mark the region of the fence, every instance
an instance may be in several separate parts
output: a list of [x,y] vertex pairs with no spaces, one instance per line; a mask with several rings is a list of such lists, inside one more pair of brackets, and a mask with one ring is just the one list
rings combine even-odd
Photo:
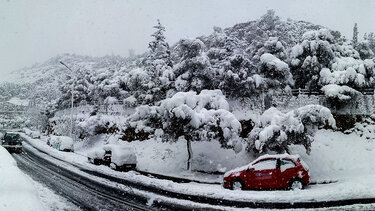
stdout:
[[95,104],[97,105],[90,104],[80,105],[76,107],[64,109],[56,112],[55,116],[60,116],[69,115],[74,114],[72,115],[83,114],[89,114],[96,110],[97,113],[101,114],[117,116],[128,116],[133,113],[135,109],[126,105],[121,101],[116,101],[116,102],[109,104]]
[[[315,90],[299,89],[292,89],[292,94],[293,96],[304,95],[323,95],[325,94],[321,91],[319,90]],[[364,95],[374,95],[374,89],[355,89]]]

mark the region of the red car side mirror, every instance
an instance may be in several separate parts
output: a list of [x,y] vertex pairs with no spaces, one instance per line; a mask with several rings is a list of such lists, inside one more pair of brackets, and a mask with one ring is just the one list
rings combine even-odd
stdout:
[[246,172],[254,172],[256,170],[253,168],[250,168],[246,169]]

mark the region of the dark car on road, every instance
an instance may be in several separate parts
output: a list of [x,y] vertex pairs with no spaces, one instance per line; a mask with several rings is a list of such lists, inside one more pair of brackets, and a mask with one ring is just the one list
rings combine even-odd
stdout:
[[22,152],[22,141],[20,136],[18,133],[6,132],[4,135],[2,140],[1,141],[2,146],[8,150],[10,152],[14,152],[18,153]]
[[228,172],[224,175],[224,187],[231,189],[280,189],[284,188],[291,189],[301,189],[310,183],[309,169],[307,165],[302,161],[298,155],[292,155],[285,154],[281,155],[263,155],[248,165],[233,170]]

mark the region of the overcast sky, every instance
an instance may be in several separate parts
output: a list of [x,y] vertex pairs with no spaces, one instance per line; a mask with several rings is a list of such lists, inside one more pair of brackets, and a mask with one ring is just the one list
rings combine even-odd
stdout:
[[65,53],[72,53],[96,56],[103,56],[109,54],[127,55],[130,48],[135,49],[136,53],[144,52],[147,48],[148,43],[151,39],[150,35],[153,31],[152,26],[156,24],[156,19],[160,19],[162,24],[166,27],[166,37],[171,44],[182,38],[193,38],[197,36],[211,34],[213,26],[228,27],[241,22],[257,19],[269,9],[274,9],[279,16],[284,19],[289,18],[308,21],[341,31],[344,35],[351,38],[353,25],[357,21],[361,35],[365,32],[375,32],[375,1],[367,0],[258,0],[135,0],[131,1],[121,0],[0,0],[0,77],[10,71],[44,61],[58,54]]

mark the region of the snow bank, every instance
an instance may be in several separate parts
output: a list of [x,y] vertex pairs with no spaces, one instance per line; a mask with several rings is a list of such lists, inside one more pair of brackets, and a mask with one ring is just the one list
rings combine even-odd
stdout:
[[12,211],[16,210],[19,211],[39,211],[44,209],[37,195],[37,192],[32,184],[32,180],[31,180],[26,176],[17,168],[15,160],[11,157],[9,153],[0,145],[0,206],[0,210],[7,211],[7,210]]
[[[375,141],[370,141],[363,136],[361,137],[355,134],[355,133],[347,135],[340,132],[335,132],[327,130],[320,130],[316,133],[315,140],[310,155],[306,155],[302,146],[292,145],[290,149],[290,153],[299,154],[304,161],[309,165],[310,171],[311,179],[315,181],[343,180],[340,182],[355,182],[352,180],[356,177],[370,175],[375,178],[375,163],[372,161],[375,156]],[[357,184],[359,185],[366,182],[364,181]],[[354,188],[355,184],[354,184],[350,188]],[[375,179],[369,182],[375,182]]]

